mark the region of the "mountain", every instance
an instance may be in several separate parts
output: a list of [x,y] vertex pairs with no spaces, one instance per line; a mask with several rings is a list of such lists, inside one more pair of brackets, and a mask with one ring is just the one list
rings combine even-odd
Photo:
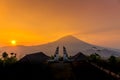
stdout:
[[26,55],[31,53],[42,52],[47,53],[45,54],[49,56],[54,55],[57,45],[58,46],[60,47],[60,52],[59,50],[61,57],[63,53],[63,46],[65,46],[68,52],[69,56],[73,56],[80,52],[84,53],[85,55],[89,55],[93,53],[97,53],[101,55],[103,57],[108,57],[112,55],[119,56],[120,56],[120,52],[119,51],[115,51],[110,49],[97,46],[90,44],[76,38],[76,37],[69,35],[70,36],[66,36],[59,39],[53,42],[41,45],[31,46],[22,46],[6,47],[2,47],[0,51],[3,51],[1,52],[5,51],[10,53],[11,52],[17,53],[19,58],[20,58]]

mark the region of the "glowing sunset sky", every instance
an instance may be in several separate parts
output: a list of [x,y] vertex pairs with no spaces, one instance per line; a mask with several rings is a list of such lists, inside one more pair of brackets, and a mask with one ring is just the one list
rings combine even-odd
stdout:
[[18,45],[32,45],[41,44],[53,41],[63,36],[68,35],[73,35],[79,38],[80,39],[90,43],[108,47],[119,48],[120,50],[120,42],[119,44],[120,38],[120,0],[0,0],[0,46],[6,46],[10,45],[10,41],[12,40],[16,40]]

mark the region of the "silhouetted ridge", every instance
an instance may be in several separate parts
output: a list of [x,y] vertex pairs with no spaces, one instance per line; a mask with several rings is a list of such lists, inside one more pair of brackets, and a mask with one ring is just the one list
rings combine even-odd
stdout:
[[71,58],[75,61],[86,61],[87,59],[87,57],[82,53],[80,52]]
[[50,57],[46,55],[42,52],[37,52],[39,53],[35,53],[27,55],[21,59],[20,58],[19,63],[33,63],[31,64],[37,63],[41,63],[47,61]]

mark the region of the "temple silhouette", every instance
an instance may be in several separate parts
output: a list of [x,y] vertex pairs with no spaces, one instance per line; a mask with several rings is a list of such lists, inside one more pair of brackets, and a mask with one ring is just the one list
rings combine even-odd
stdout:
[[[54,57],[53,59],[48,60],[48,62],[59,62],[60,61],[59,58],[59,47],[57,47],[55,52]],[[69,62],[72,61],[68,58],[68,54],[65,46],[63,46],[63,54],[62,61],[65,62]]]

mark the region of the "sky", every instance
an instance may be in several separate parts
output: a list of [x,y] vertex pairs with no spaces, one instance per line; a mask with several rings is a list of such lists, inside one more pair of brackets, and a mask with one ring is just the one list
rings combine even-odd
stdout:
[[119,45],[120,37],[120,9],[120,0],[0,0],[0,46],[8,46],[12,44],[10,43],[12,40],[16,40],[16,44],[19,45],[27,45],[27,46],[31,45],[35,45],[42,44],[57,40],[59,38],[63,36],[70,35],[71,35],[75,36],[81,40],[88,42],[92,44],[108,47],[120,49],[120,43]]

